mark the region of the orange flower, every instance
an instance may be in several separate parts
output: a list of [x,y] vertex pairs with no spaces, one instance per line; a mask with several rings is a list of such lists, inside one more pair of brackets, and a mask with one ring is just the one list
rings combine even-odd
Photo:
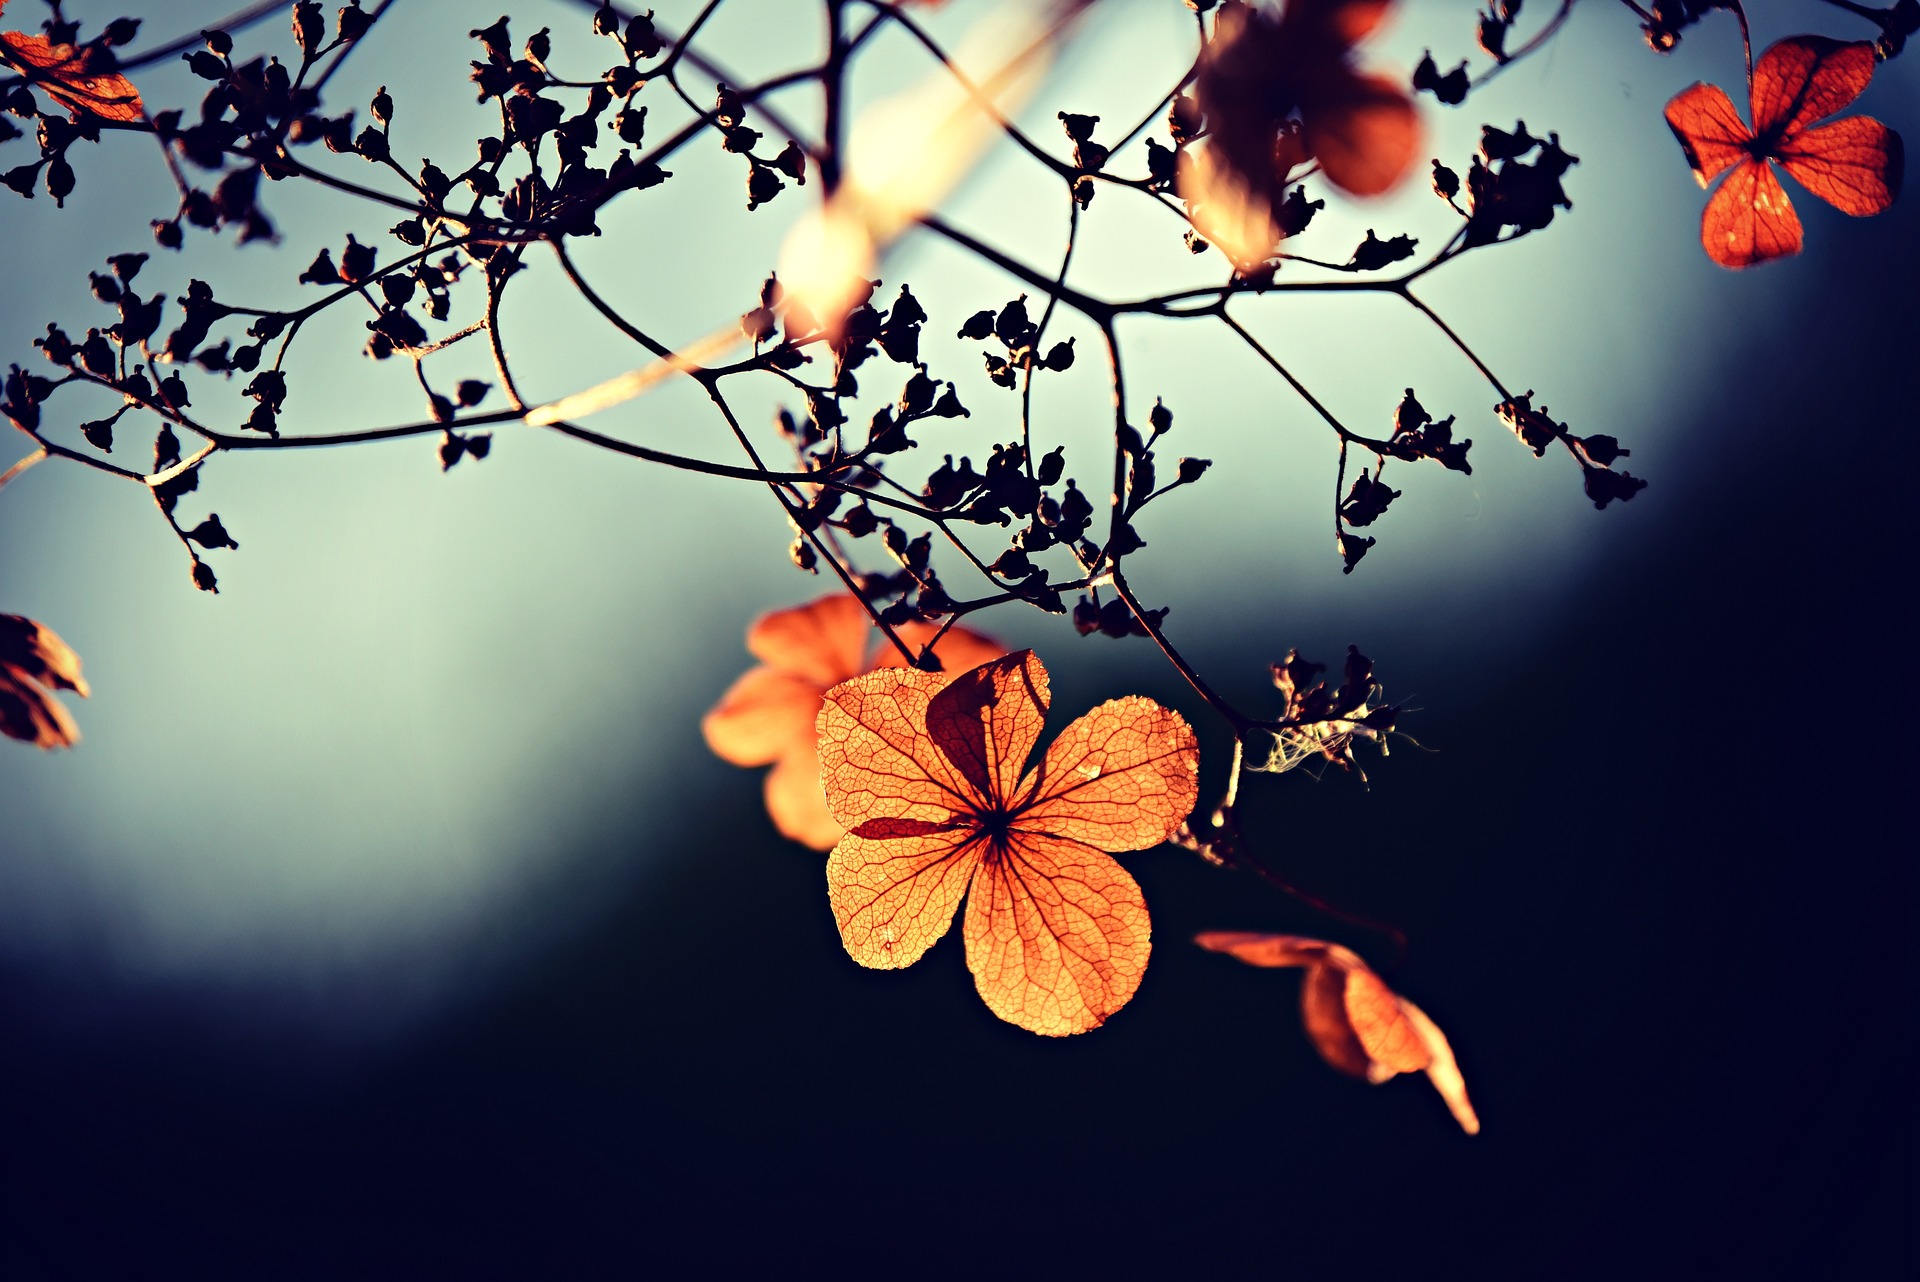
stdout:
[[1047,671],[1029,650],[985,663],[948,681],[907,668],[874,672],[828,690],[818,722],[823,785],[835,819],[848,830],[826,862],[830,901],[847,952],[865,967],[896,968],[913,964],[950,926],[963,896],[968,899],[964,929],[967,964],[988,1007],[1002,1019],[1051,1037],[1098,1027],[1130,999],[1144,973],[1150,949],[1150,920],[1138,885],[1108,852],[1146,849],[1164,841],[1188,817],[1197,795],[1198,750],[1193,733],[1179,715],[1137,695],[1107,702],[1067,726],[1034,770],[1026,769],[1049,707]]
[[52,631],[36,621],[12,614],[0,614],[0,733],[48,749],[74,746],[81,734],[64,706],[51,694],[54,689],[68,689],[86,698],[89,693],[78,656]]
[[1424,1070],[1465,1132],[1475,1134],[1480,1128],[1447,1038],[1417,1006],[1394,993],[1356,954],[1336,944],[1298,936],[1237,932],[1208,932],[1195,937],[1200,947],[1234,956],[1252,966],[1307,968],[1301,997],[1306,1031],[1323,1058],[1336,1069],[1377,1084],[1404,1072]]
[[[904,666],[898,650],[883,641],[862,604],[849,594],[837,594],[797,607],[771,612],[755,622],[747,633],[747,649],[763,663],[742,675],[703,720],[702,729],[710,748],[726,761],[743,766],[774,765],[765,782],[766,806],[778,830],[789,838],[820,850],[830,849],[844,834],[829,812],[821,790],[815,724],[825,690],[877,667]],[[935,650],[948,674],[966,669],[1004,653],[1004,648],[977,633],[956,625]],[[917,648],[925,645],[938,629],[932,624],[913,622],[894,629],[904,642]],[[883,646],[876,659],[867,655],[876,638]]]
[[[1350,63],[1351,47],[1375,29],[1389,10],[1392,0],[1291,0],[1277,19],[1263,8],[1230,0],[1222,5],[1194,89],[1210,135],[1206,145],[1181,182],[1181,197],[1207,210],[1201,229],[1242,263],[1270,256],[1281,235],[1275,216],[1294,168],[1312,157],[1329,183],[1357,196],[1386,193],[1408,172],[1420,147],[1419,112],[1408,92],[1393,78],[1358,73]],[[1299,121],[1298,137],[1282,128],[1296,114]]]
[[1795,36],[1776,43],[1764,52],[1750,74],[1751,130],[1742,122],[1727,95],[1716,86],[1698,82],[1672,98],[1664,113],[1702,187],[1732,167],[1703,210],[1701,239],[1708,256],[1724,267],[1740,268],[1801,252],[1802,225],[1768,161],[1777,162],[1806,189],[1851,216],[1882,213],[1898,194],[1903,170],[1903,146],[1899,135],[1872,117],[1852,117],[1815,128],[1811,125],[1852,103],[1871,81],[1876,57],[1871,43],[1844,43],[1817,36]]

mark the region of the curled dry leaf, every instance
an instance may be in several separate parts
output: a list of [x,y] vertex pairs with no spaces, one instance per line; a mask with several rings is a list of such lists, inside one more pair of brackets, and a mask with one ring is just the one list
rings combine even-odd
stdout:
[[52,631],[34,620],[11,614],[0,614],[0,733],[48,749],[73,746],[80,738],[79,730],[53,691],[65,688],[87,698],[89,691],[78,656]]
[[1342,1072],[1377,1084],[1402,1073],[1424,1070],[1465,1132],[1478,1133],[1479,1125],[1447,1038],[1417,1006],[1392,991],[1356,954],[1339,945],[1305,937],[1251,932],[1208,932],[1195,937],[1200,946],[1261,967],[1304,967],[1306,972],[1302,990],[1303,1018],[1308,1035],[1324,1059]]
[[1898,195],[1903,171],[1903,144],[1898,134],[1878,121],[1861,115],[1818,126],[1814,123],[1851,104],[1870,83],[1875,65],[1874,47],[1866,42],[1844,43],[1819,36],[1795,36],[1771,45],[1754,65],[1750,79],[1751,130],[1719,87],[1698,82],[1672,98],[1664,114],[1702,187],[1730,169],[1702,212],[1703,249],[1720,266],[1741,268],[1801,252],[1802,225],[1769,162],[1777,162],[1810,192],[1851,216],[1883,213]]
[[828,690],[818,722],[822,778],[834,818],[848,830],[826,863],[831,905],[848,953],[865,967],[896,968],[911,964],[948,930],[964,896],[966,959],[983,1000],[998,1017],[1045,1036],[1075,1034],[1098,1026],[1130,1000],[1144,972],[1150,949],[1150,922],[1140,888],[1110,853],[1150,848],[1168,839],[1187,817],[1197,796],[1198,749],[1193,733],[1178,714],[1138,695],[1109,701],[1067,726],[1034,769],[1027,768],[1050,704],[1046,670],[1029,650],[990,661],[949,681],[910,669],[880,670]]
[[143,119],[143,108],[137,88],[113,67],[110,53],[96,46],[52,45],[46,36],[15,31],[0,33],[0,58],[37,86],[73,110],[115,122],[130,123]]
[[[829,850],[845,833],[829,811],[822,792],[815,729],[823,694],[832,686],[873,669],[904,666],[904,658],[878,632],[865,608],[852,595],[838,594],[762,616],[747,632],[747,648],[763,663],[742,675],[701,722],[709,748],[722,758],[739,766],[774,765],[765,782],[766,806],[782,835],[819,850]],[[1004,653],[1004,647],[977,633],[956,625],[935,648],[946,674],[962,671]],[[934,638],[935,625],[914,621],[894,629],[904,642],[918,649]]]
[[1214,32],[1196,77],[1195,96],[1211,133],[1181,177],[1180,195],[1192,205],[1201,230],[1243,265],[1270,256],[1281,237],[1278,210],[1293,171],[1313,160],[1329,183],[1355,196],[1375,196],[1389,191],[1408,174],[1420,149],[1421,123],[1413,99],[1395,79],[1358,72],[1351,63],[1352,46],[1373,31],[1391,9],[1391,0],[1291,0],[1277,18],[1269,10],[1231,0],[1220,6]]

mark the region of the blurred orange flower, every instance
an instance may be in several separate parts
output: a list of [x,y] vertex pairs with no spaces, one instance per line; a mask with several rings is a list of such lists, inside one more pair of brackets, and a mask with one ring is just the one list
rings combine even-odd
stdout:
[[[1294,169],[1314,159],[1328,182],[1352,195],[1372,196],[1387,192],[1407,174],[1420,148],[1420,118],[1410,94],[1393,78],[1359,73],[1350,62],[1352,46],[1375,29],[1391,7],[1391,0],[1290,0],[1278,18],[1266,7],[1229,0],[1218,9],[1215,28],[1195,81],[1195,96],[1209,132],[1205,147],[1182,173],[1180,196],[1206,211],[1200,229],[1242,264],[1269,256],[1281,237],[1276,215]],[[1288,122],[1298,116],[1297,134]]]
[[51,691],[64,688],[87,698],[89,691],[78,656],[54,632],[32,619],[0,613],[0,732],[46,749],[72,747],[81,735],[70,714]]
[[[802,606],[774,611],[757,620],[747,632],[747,649],[763,663],[742,675],[703,720],[702,729],[710,749],[727,761],[742,766],[774,765],[765,782],[766,806],[777,828],[785,836],[819,850],[829,850],[844,834],[829,812],[821,790],[815,724],[825,690],[875,668],[901,667],[905,662],[896,648],[884,642],[861,603],[849,594],[835,594]],[[1004,647],[964,627],[954,626],[935,649],[947,676],[1003,654]],[[917,649],[933,639],[937,626],[913,621],[894,629],[903,641]],[[877,640],[882,648],[876,657],[868,654]]]
[[1376,1084],[1402,1073],[1424,1070],[1465,1132],[1478,1133],[1479,1125],[1447,1038],[1417,1006],[1393,992],[1356,954],[1336,944],[1290,935],[1240,932],[1208,932],[1195,937],[1201,947],[1233,956],[1259,967],[1305,967],[1302,999],[1304,1021],[1309,1036],[1323,1058],[1336,1069]]
[[1048,674],[1031,651],[1020,651],[946,680],[907,668],[871,673],[828,690],[818,722],[823,783],[834,818],[848,830],[826,862],[831,905],[847,952],[864,967],[897,968],[913,964],[948,928],[966,896],[965,955],[980,995],[996,1016],[1037,1033],[1059,1037],[1096,1028],[1131,998],[1145,970],[1150,950],[1150,920],[1139,886],[1109,853],[1158,846],[1188,818],[1197,794],[1198,747],[1180,715],[1138,695],[1109,701],[1068,725],[1033,771],[1026,768],[1049,710]]

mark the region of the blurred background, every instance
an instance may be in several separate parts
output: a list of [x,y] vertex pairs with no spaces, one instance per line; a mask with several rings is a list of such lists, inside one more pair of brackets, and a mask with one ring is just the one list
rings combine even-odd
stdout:
[[[1650,489],[1596,513],[1565,459],[1535,460],[1491,415],[1492,393],[1428,325],[1389,298],[1270,296],[1236,310],[1355,429],[1383,434],[1405,386],[1475,440],[1472,476],[1402,465],[1372,554],[1346,577],[1328,537],[1334,442],[1289,389],[1213,330],[1140,320],[1127,328],[1130,395],[1174,409],[1168,450],[1216,460],[1202,483],[1153,507],[1133,580],[1195,664],[1248,707],[1287,648],[1332,662],[1353,642],[1372,656],[1414,739],[1354,777],[1250,779],[1249,830],[1291,878],[1412,936],[1393,981],[1451,1035],[1485,1131],[1464,1138],[1419,1078],[1367,1088],[1326,1069],[1300,1032],[1295,975],[1251,970],[1185,943],[1199,929],[1286,930],[1338,939],[1384,963],[1385,944],[1169,847],[1127,858],[1155,913],[1156,957],[1135,1002],[1093,1035],[1049,1042],[995,1021],[974,995],[957,937],[904,973],[863,972],[839,948],[816,856],[774,835],[753,773],[710,757],[697,720],[749,661],[739,638],[756,614],[827,590],[785,560],[786,523],[755,488],[660,470],[519,427],[498,431],[491,457],[441,475],[432,440],[216,459],[181,515],[217,511],[243,550],[211,554],[221,594],[194,592],[183,553],[142,494],[60,462],[26,474],[0,500],[0,609],[45,620],[81,653],[94,691],[73,753],[0,755],[0,1266],[13,1277],[87,1277],[167,1263],[218,1276],[682,1274],[815,1260],[858,1269],[1144,1274],[1263,1269],[1367,1277],[1412,1267],[1489,1277],[1882,1276],[1911,1270],[1912,827],[1906,727],[1914,698],[1896,627],[1911,585],[1916,226],[1911,203],[1857,223],[1790,187],[1808,234],[1804,256],[1736,276],[1701,254],[1698,192],[1659,112],[1681,86],[1742,74],[1732,21],[1710,18],[1668,59],[1647,53],[1625,8],[1593,3],[1550,48],[1452,111],[1425,100],[1429,152],[1464,171],[1482,122],[1561,134],[1575,209],[1523,243],[1443,269],[1421,291],[1499,373],[1579,431],[1618,435]],[[278,247],[191,235],[184,255],[155,250],[146,224],[174,204],[152,145],[117,135],[79,149],[69,208],[5,196],[0,358],[37,367],[33,336],[112,320],[85,287],[108,253],[149,249],[141,293],[206,277],[232,302],[297,306],[299,270],[347,230],[394,253],[387,217],[312,189],[268,188]],[[671,342],[697,340],[750,306],[812,184],[747,215],[743,163],[707,139],[673,157],[674,182],[613,205],[573,252],[595,287]],[[328,89],[333,112],[390,89],[395,155],[457,168],[495,120],[468,95],[469,16],[401,0]],[[1021,118],[1064,156],[1059,109],[1130,126],[1191,58],[1193,17],[1178,0],[1107,0],[1063,50]],[[929,237],[908,237],[882,267],[885,299],[905,280],[931,313],[922,352],[973,412],[916,433],[933,462],[1009,439],[1018,410],[953,330],[1019,286]],[[1137,690],[1185,711],[1203,739],[1203,800],[1222,778],[1227,736],[1146,641],[1087,638],[1032,611],[986,615],[981,626],[1047,661],[1060,724],[1098,700]],[[538,257],[509,292],[503,335],[530,400],[578,391],[639,361]],[[341,431],[425,417],[410,370],[360,358],[360,322],[327,314],[289,360],[288,432]],[[1190,256],[1172,216],[1104,188],[1085,217],[1072,282],[1115,297],[1214,282],[1220,255]],[[1003,145],[954,193],[947,216],[1047,270],[1065,244],[1065,201],[1039,166]],[[698,46],[749,81],[816,55],[813,6],[730,0]],[[1069,474],[1099,477],[1106,391],[1094,332],[1057,319],[1084,359],[1036,385],[1036,420],[1069,446]],[[1415,176],[1394,198],[1325,210],[1297,249],[1342,261],[1368,228],[1441,244],[1454,218]],[[731,442],[687,386],[668,386],[590,423],[634,440],[726,460]],[[1389,69],[1467,55],[1469,11],[1408,2],[1363,59]],[[514,41],[550,25],[556,71],[586,80],[610,62],[581,5],[516,6]],[[886,36],[858,66],[860,102],[880,105],[935,71],[907,40]],[[1750,5],[1758,45],[1801,31],[1861,35],[1837,9],[1782,0]],[[1920,95],[1908,59],[1889,63],[1858,109],[1910,130]],[[197,102],[202,82],[166,63],[136,77],[149,108]],[[219,22],[219,5],[144,14],[146,44]],[[981,0],[954,0],[927,19],[947,39],[1005,17]],[[296,56],[279,16],[237,37],[238,50]],[[431,360],[437,382],[492,375],[481,351]],[[245,417],[236,389],[201,376],[195,408]],[[737,402],[771,447],[776,386]],[[142,466],[149,445],[126,419],[116,460]],[[375,182],[363,161],[310,153],[342,175]],[[656,85],[650,137],[679,118]],[[40,8],[14,0],[6,27],[34,29]],[[91,31],[120,10],[70,4]]]

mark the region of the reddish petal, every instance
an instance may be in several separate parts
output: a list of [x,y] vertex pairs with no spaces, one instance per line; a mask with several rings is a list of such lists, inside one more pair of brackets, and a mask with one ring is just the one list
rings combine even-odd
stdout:
[[935,746],[927,731],[929,705],[947,683],[941,676],[905,668],[876,670],[827,690],[816,726],[822,768],[821,777],[829,810],[842,826],[851,829],[874,819],[911,819],[940,825],[985,803],[983,798]]
[[1189,817],[1197,797],[1198,748],[1194,734],[1180,715],[1138,695],[1107,702],[1073,722],[1051,745],[1030,787],[1033,799],[1021,807],[1014,824],[1019,832],[1038,831],[1076,840],[1105,851],[1130,851],[1159,845]]
[[820,707],[820,687],[794,675],[761,665],[743,674],[702,721],[702,732],[712,752],[733,764],[747,766],[767,764],[802,745],[811,750],[815,723]]
[[1138,987],[1150,954],[1150,920],[1138,885],[1109,855],[1076,842],[1021,834],[1009,848],[993,852],[979,862],[967,908],[965,931],[967,961],[983,1001],[998,1017],[1042,1035],[1063,1036],[1096,1028],[1128,1001]]
[[1828,117],[1854,100],[1874,77],[1874,45],[1863,42],[1848,44],[1822,36],[1789,36],[1765,51],[1753,66],[1753,132],[1773,142]]
[[865,672],[864,658],[870,639],[878,633],[864,607],[852,596],[841,593],[796,607],[774,611],[754,622],[747,635],[747,648],[757,658],[775,668],[809,680],[820,690]]
[[1315,100],[1304,110],[1305,140],[1309,151],[1318,159],[1325,177],[1336,186],[1356,196],[1380,196],[1395,186],[1411,169],[1421,146],[1421,125],[1416,105],[1396,81],[1376,76],[1354,77],[1329,97]]
[[1044,667],[1031,651],[1019,651],[958,675],[929,702],[924,730],[952,770],[966,780],[968,790],[986,807],[1004,806],[1012,800],[1043,727],[1049,703],[1048,678]]
[[1876,120],[1858,115],[1796,134],[1776,154],[1783,168],[1812,193],[1851,216],[1867,216],[1884,212],[1898,195],[1903,174],[1903,147],[1900,135]]
[[828,809],[821,780],[820,760],[810,735],[807,740],[779,760],[768,774],[764,786],[765,801],[769,814],[780,833],[791,840],[821,851],[830,850],[845,834]]
[[1728,268],[1742,268],[1801,252],[1803,229],[1782,187],[1766,163],[1749,159],[1734,167],[1709,200],[1703,212],[1701,237],[1704,249],[1714,261]]
[[1754,66],[1750,89],[1753,125],[1756,135],[1775,142],[1840,110],[1855,100],[1871,81],[1875,62],[1872,44],[1864,42],[1844,43],[1820,36],[1802,35],[1781,40],[1765,51]]
[[1739,118],[1733,104],[1721,89],[1711,84],[1696,83],[1675,96],[1665,107],[1665,117],[1702,188],[1729,166],[1750,155],[1751,133]]
[[0,664],[0,733],[45,749],[72,747],[80,738],[78,727],[61,702],[12,665]]
[[1312,938],[1260,932],[1216,932],[1197,934],[1194,942],[1202,948],[1231,955],[1251,965],[1271,968],[1315,965],[1335,957],[1351,958],[1356,964],[1360,960],[1345,948]]
[[[910,835],[869,838],[848,834],[833,849],[826,866],[831,906],[847,952],[862,966],[885,969],[909,966],[947,931],[982,854],[972,827],[957,827]],[[883,828],[891,821],[875,821]]]
[[53,46],[45,36],[14,32],[0,33],[0,56],[20,70],[31,82],[71,108],[111,121],[135,123],[143,118],[142,102],[135,86],[119,72],[99,70],[102,60],[90,49],[66,45]]

